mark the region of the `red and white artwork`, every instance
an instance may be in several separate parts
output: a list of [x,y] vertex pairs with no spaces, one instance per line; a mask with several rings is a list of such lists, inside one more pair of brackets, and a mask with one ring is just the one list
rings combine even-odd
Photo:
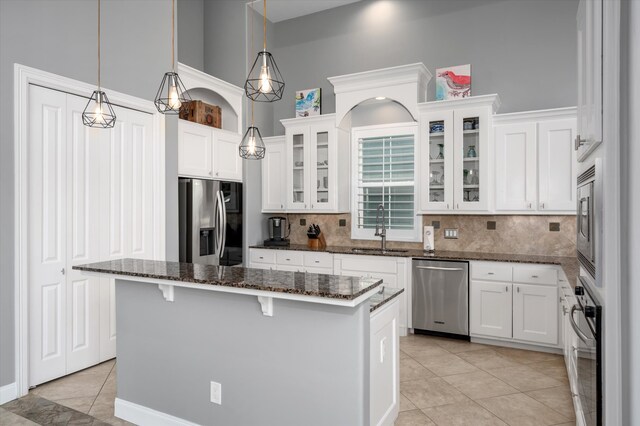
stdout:
[[444,100],[462,98],[471,96],[471,67],[470,63],[465,65],[455,66],[436,69],[436,100]]

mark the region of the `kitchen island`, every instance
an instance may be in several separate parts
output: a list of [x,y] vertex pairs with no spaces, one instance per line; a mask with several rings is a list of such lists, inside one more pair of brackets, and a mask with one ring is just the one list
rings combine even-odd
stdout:
[[102,274],[116,279],[116,300],[118,379],[117,383],[116,416],[137,424],[304,425],[350,425],[393,424],[398,411],[398,295],[401,291],[383,289],[381,279],[352,277],[131,259],[123,259],[73,267],[88,274]]

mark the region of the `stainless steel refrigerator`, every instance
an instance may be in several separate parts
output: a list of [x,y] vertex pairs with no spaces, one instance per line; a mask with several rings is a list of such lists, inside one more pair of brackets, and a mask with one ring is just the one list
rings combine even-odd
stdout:
[[179,178],[179,262],[197,263],[232,266],[242,263],[242,184],[234,182],[216,181],[186,178]]

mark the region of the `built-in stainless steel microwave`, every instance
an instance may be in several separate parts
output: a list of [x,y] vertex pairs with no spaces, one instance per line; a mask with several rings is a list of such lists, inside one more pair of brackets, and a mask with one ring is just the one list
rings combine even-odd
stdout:
[[586,271],[595,279],[596,259],[596,200],[597,194],[596,167],[595,165],[583,173],[578,177],[577,198],[577,253],[579,261]]

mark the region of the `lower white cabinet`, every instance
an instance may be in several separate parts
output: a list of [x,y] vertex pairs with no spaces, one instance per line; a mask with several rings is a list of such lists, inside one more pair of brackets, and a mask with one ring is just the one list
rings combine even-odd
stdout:
[[560,345],[559,330],[558,267],[551,265],[512,264],[493,262],[471,262],[470,303],[470,332],[472,336],[513,340],[517,342],[555,346]]
[[376,278],[382,278],[384,287],[393,288],[401,288],[405,290],[399,297],[399,311],[398,322],[400,329],[400,334],[404,336],[411,325],[409,319],[411,318],[410,305],[406,302],[410,299],[409,290],[411,258],[395,257],[335,254],[320,252],[255,248],[250,248],[250,262],[249,267],[253,268],[300,272]]
[[411,299],[409,293],[410,271],[411,259],[402,257],[367,256],[365,255],[348,255],[336,254],[334,257],[334,274],[341,275],[383,279],[383,286],[390,288],[400,288],[405,290],[402,294],[398,296],[400,304],[399,311],[399,325],[401,335],[406,335],[408,327],[410,327],[409,318],[411,318],[410,305],[406,301]]
[[481,281],[472,281],[470,288],[470,334],[508,338],[512,337],[512,284],[508,283]]
[[399,300],[395,299],[371,313],[370,322],[370,424],[380,426],[385,425],[392,426],[399,412],[399,337],[398,330]]
[[554,345],[558,343],[558,307],[557,286],[552,286],[521,284],[514,284],[513,289],[513,338],[515,339]]

